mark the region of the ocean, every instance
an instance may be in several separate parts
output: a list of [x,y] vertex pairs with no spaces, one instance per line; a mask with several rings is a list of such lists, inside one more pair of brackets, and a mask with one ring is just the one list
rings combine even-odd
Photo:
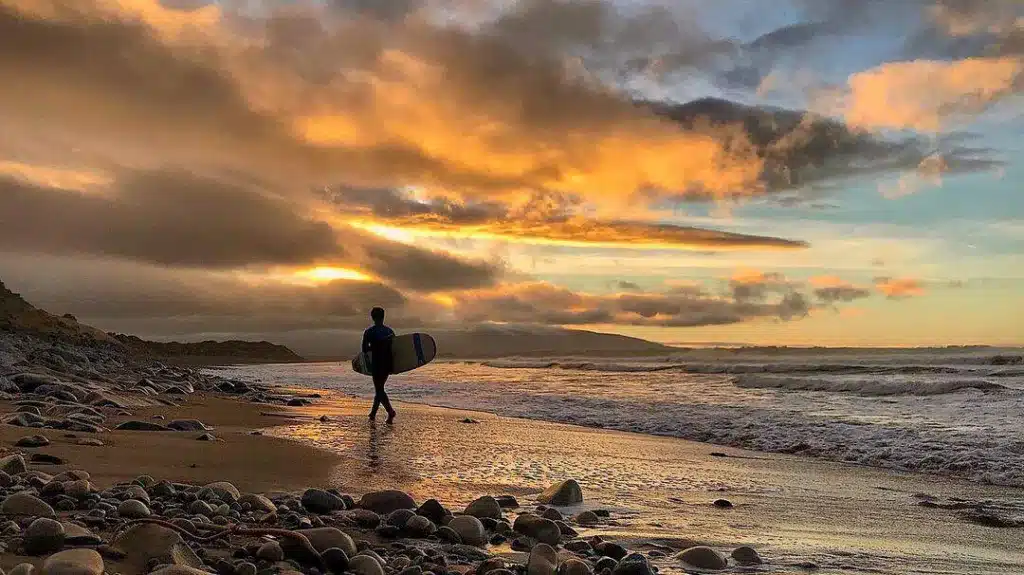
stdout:
[[[412,372],[393,376],[387,386],[393,400],[493,413],[498,415],[665,436],[765,452],[791,454],[874,467],[949,476],[984,484],[1024,488],[1024,350],[981,348],[857,350],[747,348],[686,350],[662,357],[626,358],[508,358],[479,361],[437,361]],[[223,376],[275,384],[333,390],[358,398],[372,399],[373,389],[368,379],[343,362],[245,366],[217,369]]]

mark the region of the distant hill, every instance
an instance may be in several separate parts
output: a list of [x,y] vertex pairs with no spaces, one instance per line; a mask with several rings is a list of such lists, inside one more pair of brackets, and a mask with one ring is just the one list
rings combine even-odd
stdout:
[[20,295],[11,291],[0,280],[0,331],[26,334],[39,339],[85,345],[99,345],[120,348],[128,353],[183,363],[201,363],[294,362],[303,361],[302,357],[286,347],[265,341],[207,341],[192,343],[164,342],[153,342],[129,335],[109,333],[79,322],[73,315],[56,316],[33,306]]
[[100,330],[78,322],[73,315],[56,316],[35,307],[22,298],[20,294],[15,293],[8,289],[4,283],[0,280],[0,331],[4,331],[25,333],[41,339],[51,339],[72,342],[78,344],[94,344],[119,345],[117,341]]
[[[644,340],[620,335],[551,327],[482,324],[463,328],[447,327],[414,327],[394,326],[398,334],[419,331],[431,334],[438,344],[438,358],[481,359],[514,356],[605,356],[628,355],[662,355],[679,351],[674,348]],[[358,350],[362,331],[332,330],[310,330],[260,335],[265,338],[271,338],[301,353],[308,361],[349,360]]]
[[256,362],[271,362],[288,363],[300,362],[304,359],[287,347],[264,341],[244,341],[240,340],[218,341],[209,340],[198,342],[159,342],[149,341],[130,335],[111,333],[112,337],[134,352],[161,358],[189,360],[193,363]]

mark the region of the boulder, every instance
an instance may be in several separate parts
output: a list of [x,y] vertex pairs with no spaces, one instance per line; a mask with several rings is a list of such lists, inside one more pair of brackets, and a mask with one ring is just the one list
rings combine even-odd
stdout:
[[34,516],[37,517],[56,518],[56,514],[53,508],[48,504],[37,497],[26,492],[17,492],[5,498],[0,505],[0,513],[7,515]]
[[727,561],[725,557],[710,547],[702,546],[697,546],[686,549],[675,556],[676,558],[693,567],[698,569],[713,570],[721,570],[727,568]]
[[502,511],[499,503],[494,497],[488,496],[483,496],[470,503],[466,508],[464,513],[481,519],[484,518],[501,519],[502,515]]
[[417,505],[410,495],[398,490],[385,490],[368,493],[363,495],[359,502],[361,508],[368,509],[380,514],[388,514],[399,509],[416,509]]
[[589,564],[581,560],[574,558],[569,558],[559,566],[557,571],[558,575],[592,575],[593,572]]
[[10,475],[14,475],[25,472],[27,469],[27,465],[23,457],[19,454],[13,454],[0,458],[0,471],[1,471]]
[[34,520],[24,532],[23,545],[26,553],[30,555],[40,555],[53,553],[60,550],[63,546],[65,541],[65,528],[60,522],[49,518],[41,517]]
[[303,494],[301,498],[301,503],[306,509],[315,513],[325,514],[335,511],[344,510],[346,507],[344,500],[340,497],[327,491],[319,489],[307,489]]
[[44,561],[41,571],[41,575],[102,575],[104,571],[104,562],[99,553],[91,549],[80,548],[61,551],[50,556]]
[[612,571],[613,575],[654,575],[654,572],[647,558],[639,553],[632,553],[621,559]]
[[[314,548],[321,553],[325,550],[331,548],[339,548],[346,552],[350,557],[356,554],[357,550],[354,542],[350,536],[338,529],[333,527],[316,528],[299,530],[298,532],[306,536]],[[281,542],[287,554],[294,543],[287,539]]]
[[416,509],[417,514],[426,517],[436,524],[441,524],[445,516],[451,515],[451,513],[439,502],[435,499],[429,499]]
[[558,564],[558,559],[556,551],[550,546],[543,543],[538,543],[531,551],[527,562],[526,569],[527,575],[554,575]]
[[349,560],[348,571],[360,575],[384,575],[384,570],[380,563],[375,559],[367,555],[358,555],[353,557]]
[[561,532],[558,525],[554,521],[537,516],[531,513],[523,513],[518,516],[513,524],[514,531],[532,538],[552,546],[557,545],[561,540]]
[[487,538],[485,530],[479,519],[470,515],[462,515],[453,518],[446,526],[456,532],[463,543],[469,545],[483,545],[487,542]]
[[731,556],[738,564],[746,566],[755,565],[759,565],[763,562],[756,550],[748,546],[741,546],[732,551]]
[[581,487],[575,479],[569,479],[553,485],[537,496],[537,501],[546,504],[560,506],[568,506],[580,504],[584,501]]

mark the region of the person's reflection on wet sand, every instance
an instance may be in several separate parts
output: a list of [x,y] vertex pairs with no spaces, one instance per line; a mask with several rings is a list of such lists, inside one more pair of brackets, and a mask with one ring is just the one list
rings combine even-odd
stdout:
[[372,469],[376,470],[381,466],[382,462],[380,455],[381,447],[386,447],[387,440],[390,433],[390,429],[380,430],[376,425],[372,424],[369,427],[369,443],[367,455],[368,462],[368,466]]

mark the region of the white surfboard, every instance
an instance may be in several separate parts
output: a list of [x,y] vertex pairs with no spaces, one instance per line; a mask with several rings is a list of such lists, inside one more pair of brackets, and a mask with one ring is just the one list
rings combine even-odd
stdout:
[[[429,335],[422,333],[414,333],[395,336],[392,342],[392,374],[407,372],[427,364],[435,358],[437,349],[435,340]],[[372,353],[359,353],[352,360],[352,367],[355,372],[367,375],[372,375]]]

